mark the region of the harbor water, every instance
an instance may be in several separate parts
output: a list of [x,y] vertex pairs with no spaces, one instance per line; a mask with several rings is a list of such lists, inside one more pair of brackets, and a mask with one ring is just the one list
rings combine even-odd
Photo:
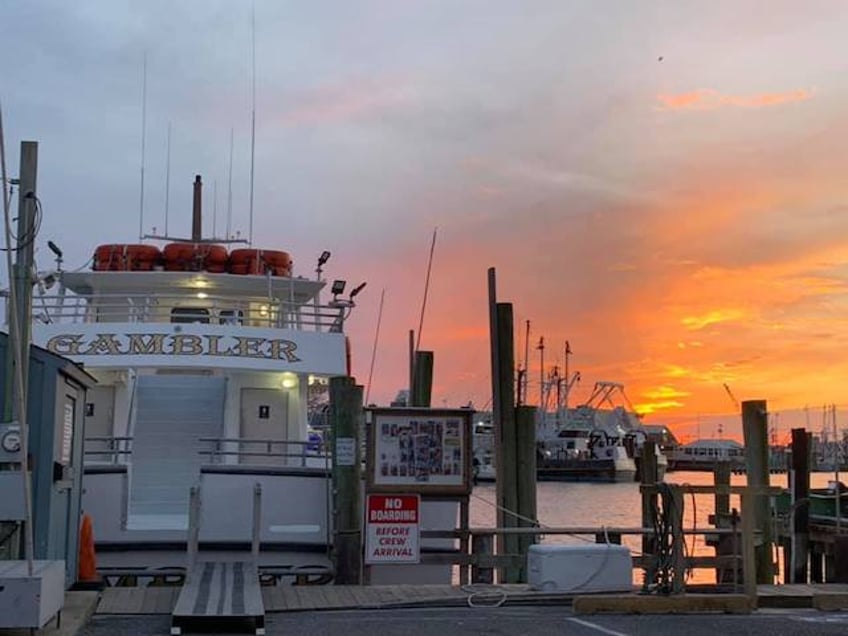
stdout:
[[[541,527],[641,527],[641,500],[638,483],[537,482],[537,516]],[[470,519],[472,527],[495,527],[495,484],[485,483],[475,486],[470,503]],[[684,529],[709,527],[708,519],[714,510],[714,497],[710,495],[686,495],[684,503]],[[713,485],[713,474],[708,472],[672,472],[666,474],[665,481],[669,483],[700,485]],[[714,556],[714,549],[705,544],[703,535],[686,536],[689,553],[698,556]],[[546,535],[542,538],[543,543],[576,544],[595,541],[589,536]],[[715,583],[715,571],[711,569],[696,569],[687,580],[692,583]],[[829,481],[834,479],[833,473],[811,473],[810,488],[826,487]],[[624,535],[621,542],[628,546],[633,554],[641,554],[641,537],[634,535]],[[771,474],[771,486],[787,487],[787,474]],[[746,478],[744,474],[731,476],[731,485],[746,485]],[[739,496],[731,496],[730,507],[740,510]],[[641,584],[641,571],[634,569],[634,581]]]

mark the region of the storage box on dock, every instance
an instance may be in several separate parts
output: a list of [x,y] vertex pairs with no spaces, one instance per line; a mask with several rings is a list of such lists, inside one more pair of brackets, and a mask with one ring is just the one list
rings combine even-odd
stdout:
[[19,628],[40,629],[62,609],[64,603],[65,565],[64,561],[33,561],[33,574],[30,577],[26,561],[0,561],[0,629]]
[[580,593],[628,591],[632,590],[632,561],[630,551],[627,547],[614,544],[589,544],[576,546],[562,545],[531,545],[528,552],[528,582],[533,589],[549,592]]

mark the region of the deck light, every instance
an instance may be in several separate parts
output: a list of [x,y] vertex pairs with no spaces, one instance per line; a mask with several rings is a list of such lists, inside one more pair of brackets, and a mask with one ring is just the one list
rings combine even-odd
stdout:
[[48,241],[47,244],[49,249],[53,252],[56,257],[61,259],[63,257],[63,253],[61,249],[57,245],[51,241]]
[[292,373],[284,373],[282,379],[281,384],[283,388],[290,389],[296,387],[298,383],[298,379],[296,375]]
[[324,265],[329,259],[331,255],[330,251],[324,250],[319,257],[318,262],[318,266],[320,267]]
[[346,285],[346,280],[334,280],[331,289],[331,293],[333,294],[334,298],[339,295],[343,293]]
[[204,299],[208,297],[208,294],[204,292],[198,292],[196,295],[198,299]]
[[353,289],[350,293],[349,297],[351,300],[362,291],[365,287],[367,283],[366,282],[362,282],[362,283]]

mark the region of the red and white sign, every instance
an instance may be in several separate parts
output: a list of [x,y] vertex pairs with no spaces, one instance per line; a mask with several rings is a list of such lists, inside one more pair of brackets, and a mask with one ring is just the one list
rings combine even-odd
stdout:
[[419,530],[420,508],[420,495],[396,495],[371,494],[367,496],[365,564],[418,563],[420,559]]

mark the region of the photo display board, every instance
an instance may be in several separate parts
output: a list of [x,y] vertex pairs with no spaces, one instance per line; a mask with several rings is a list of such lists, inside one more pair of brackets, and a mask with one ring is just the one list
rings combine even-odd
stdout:
[[469,409],[384,408],[365,410],[368,435],[368,456],[367,477],[369,491],[424,493],[467,494],[471,489],[471,431],[473,411]]

